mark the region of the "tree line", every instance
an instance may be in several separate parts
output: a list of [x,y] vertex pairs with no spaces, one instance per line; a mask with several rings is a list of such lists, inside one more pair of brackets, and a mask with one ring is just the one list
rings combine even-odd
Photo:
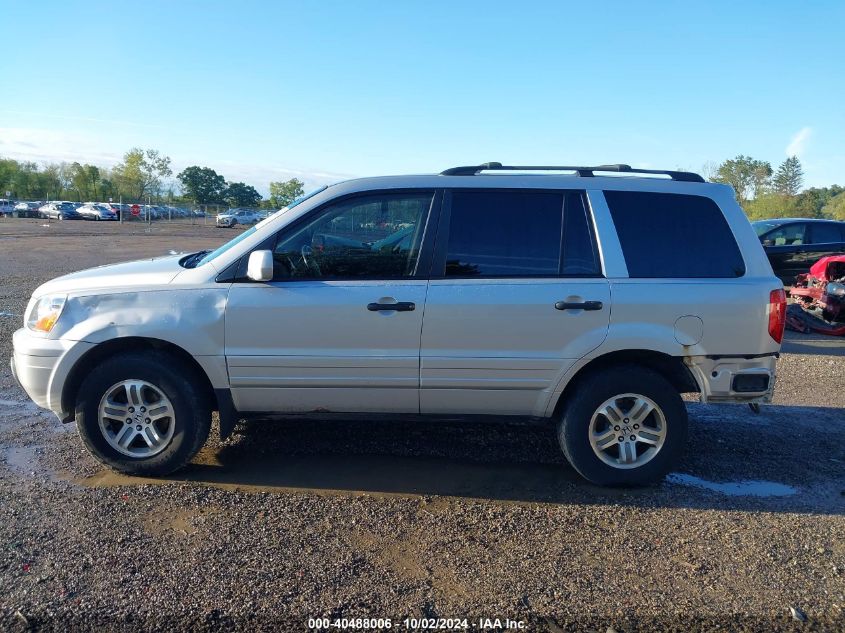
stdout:
[[80,202],[113,200],[127,202],[154,202],[212,204],[225,204],[236,207],[250,207],[281,208],[304,193],[304,183],[297,179],[270,183],[270,196],[266,199],[252,186],[242,182],[230,182],[207,167],[190,166],[175,176],[181,187],[175,186],[170,158],[153,149],[132,148],[124,154],[122,160],[110,168],[76,162],[48,163],[40,166],[34,162],[0,158],[0,193],[10,192],[11,198],[26,200],[67,200]]
[[828,187],[803,189],[803,169],[797,156],[789,156],[774,170],[769,162],[738,154],[735,158],[726,160],[717,166],[704,169],[708,180],[729,184],[734,188],[738,201],[750,220],[784,217],[823,218],[845,220],[845,187],[836,184]]
[[[281,208],[303,193],[304,183],[297,178],[269,183],[269,198],[264,199],[254,187],[242,182],[230,182],[211,168],[194,165],[177,174],[174,183],[170,158],[153,149],[134,148],[126,152],[120,162],[110,168],[75,162],[50,163],[40,166],[33,162],[0,158],[0,192],[8,190],[14,198],[37,200],[103,201],[110,198],[127,202],[166,201],[170,203],[221,204],[243,207]],[[831,218],[845,221],[845,188],[838,185],[803,189],[803,169],[797,156],[789,156],[775,170],[769,162],[741,155],[718,164],[705,166],[704,175],[710,181],[728,184],[734,188],[739,202],[750,219],[785,217]]]

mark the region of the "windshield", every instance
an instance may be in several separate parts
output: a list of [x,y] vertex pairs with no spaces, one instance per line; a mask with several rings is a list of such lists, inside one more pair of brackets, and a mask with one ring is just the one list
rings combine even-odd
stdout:
[[254,233],[259,228],[263,226],[276,216],[287,211],[323,191],[327,188],[327,184],[292,201],[289,205],[274,213],[257,224],[203,257],[195,262],[190,258],[183,260],[183,265],[192,268],[203,265],[215,259]]
[[758,237],[760,237],[772,229],[776,228],[782,224],[781,222],[767,221],[757,221],[752,223]]
[[183,265],[189,268],[193,268],[197,266],[202,265],[211,261],[227,251],[251,235],[255,233],[257,229],[257,225],[248,229],[236,237],[214,250],[207,254],[199,260],[195,262],[190,257],[183,261]]

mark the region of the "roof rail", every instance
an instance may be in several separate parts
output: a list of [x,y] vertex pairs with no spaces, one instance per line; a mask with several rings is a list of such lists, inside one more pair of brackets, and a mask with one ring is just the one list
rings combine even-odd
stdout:
[[483,171],[575,171],[579,177],[593,177],[595,171],[640,174],[652,174],[665,175],[676,181],[695,182],[706,182],[700,175],[692,172],[633,168],[629,165],[623,164],[616,164],[592,166],[507,166],[497,162],[489,162],[474,166],[466,166],[454,167],[441,172],[441,175],[452,176],[460,176],[475,175]]

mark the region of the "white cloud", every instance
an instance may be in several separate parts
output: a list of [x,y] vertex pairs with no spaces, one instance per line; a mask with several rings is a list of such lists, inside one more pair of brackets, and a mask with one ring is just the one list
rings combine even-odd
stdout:
[[788,156],[802,156],[806,148],[809,139],[812,133],[812,128],[805,126],[794,135],[785,150],[785,154]]
[[21,160],[37,162],[85,162],[110,167],[120,159],[119,155],[103,151],[101,147],[95,140],[82,135],[35,128],[0,128],[0,156]]

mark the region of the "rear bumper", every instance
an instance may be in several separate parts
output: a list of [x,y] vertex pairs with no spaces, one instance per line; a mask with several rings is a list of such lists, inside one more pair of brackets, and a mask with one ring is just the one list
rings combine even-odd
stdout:
[[731,357],[710,357],[698,356],[685,358],[686,363],[698,383],[702,402],[721,403],[767,403],[772,400],[776,377],[776,354],[753,358]]
[[73,410],[66,411],[62,405],[62,393],[65,382],[72,368],[82,355],[94,346],[90,343],[55,339],[49,339],[33,335],[28,330],[21,328],[13,334],[13,353],[10,363],[13,375],[23,389],[36,405],[50,410],[58,416],[61,421],[68,421],[73,415]]

